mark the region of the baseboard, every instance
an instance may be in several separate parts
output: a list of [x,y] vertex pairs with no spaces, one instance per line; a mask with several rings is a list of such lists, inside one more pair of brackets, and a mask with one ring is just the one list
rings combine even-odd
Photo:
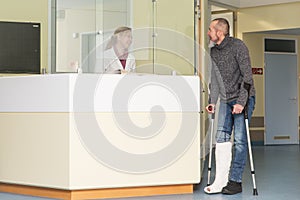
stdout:
[[121,188],[96,189],[86,190],[63,190],[47,188],[21,185],[13,184],[0,183],[0,191],[3,192],[26,195],[42,197],[59,199],[70,200],[98,199],[119,198],[132,197],[151,196],[160,195],[183,194],[188,194],[193,193],[193,184],[174,185],[158,186],[135,187]]

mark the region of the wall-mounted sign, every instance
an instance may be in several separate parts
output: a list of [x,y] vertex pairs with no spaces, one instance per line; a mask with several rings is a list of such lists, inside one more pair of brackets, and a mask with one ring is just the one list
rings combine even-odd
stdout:
[[263,75],[263,68],[252,68],[252,74],[257,75]]

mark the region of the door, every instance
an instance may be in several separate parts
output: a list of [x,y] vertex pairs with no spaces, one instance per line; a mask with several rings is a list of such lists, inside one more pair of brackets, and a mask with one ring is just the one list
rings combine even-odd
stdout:
[[298,83],[297,60],[297,54],[289,54],[277,53],[275,54],[265,53],[265,129],[265,144],[299,144],[298,121]]

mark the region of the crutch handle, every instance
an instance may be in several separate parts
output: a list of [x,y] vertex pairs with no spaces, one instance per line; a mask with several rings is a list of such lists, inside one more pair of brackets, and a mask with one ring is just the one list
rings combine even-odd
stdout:
[[209,107],[208,105],[208,110],[210,111],[214,111],[211,116],[212,119],[216,118],[215,117],[215,113],[214,106],[210,105]]

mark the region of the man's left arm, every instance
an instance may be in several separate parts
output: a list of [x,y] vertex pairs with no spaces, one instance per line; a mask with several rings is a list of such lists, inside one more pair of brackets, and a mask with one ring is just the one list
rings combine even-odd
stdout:
[[238,45],[236,58],[239,65],[240,70],[242,78],[243,79],[241,83],[240,90],[239,99],[238,97],[237,103],[244,107],[245,106],[248,99],[248,93],[246,89],[245,88],[245,83],[250,85],[250,88],[253,87],[254,82],[253,81],[252,70],[249,52],[247,46],[241,41],[242,42]]

